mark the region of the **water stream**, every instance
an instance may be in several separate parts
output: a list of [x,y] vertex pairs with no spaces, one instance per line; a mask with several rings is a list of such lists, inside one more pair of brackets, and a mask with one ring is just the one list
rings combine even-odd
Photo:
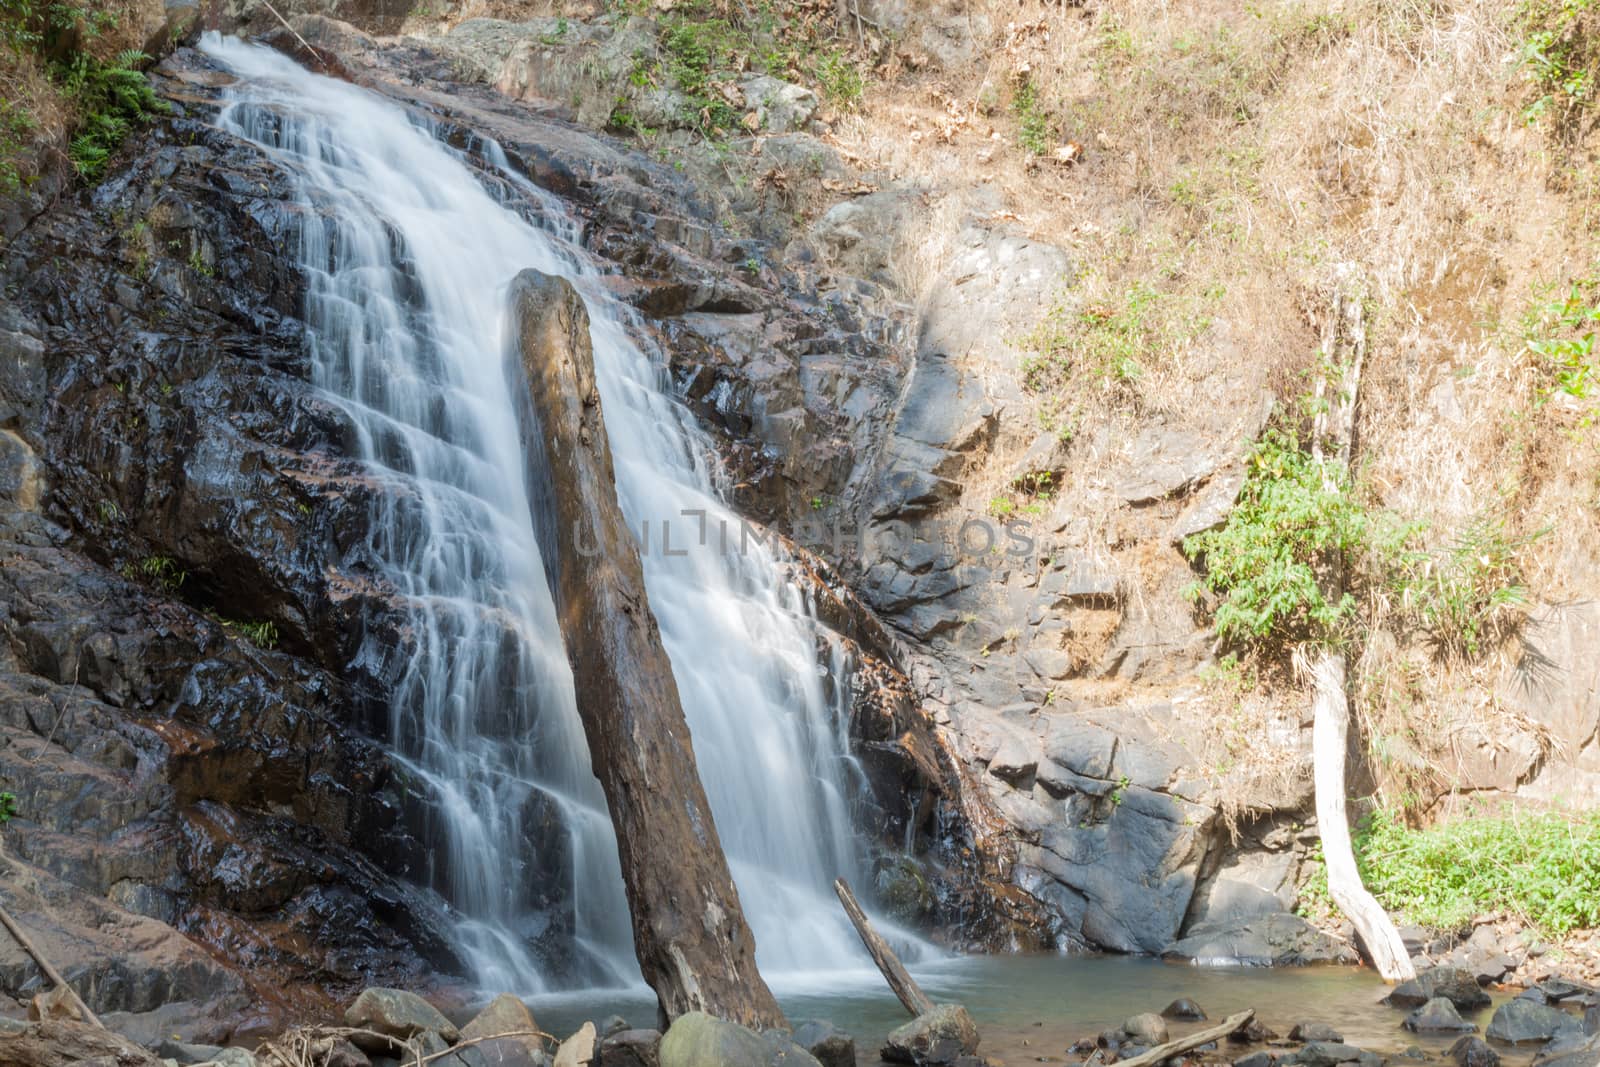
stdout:
[[[662,365],[639,346],[629,311],[608,295],[564,205],[512,173],[497,145],[480,145],[473,160],[444,145],[424,119],[366,90],[306,72],[274,51],[209,34],[201,47],[239,78],[228,90],[223,127],[260,145],[293,175],[304,212],[298,254],[308,277],[314,384],[346,412],[364,462],[389,491],[376,494],[368,541],[351,561],[395,592],[413,647],[397,651],[378,628],[361,653],[366,667],[396,678],[390,725],[393,747],[434,798],[438,885],[459,913],[457,944],[481,988],[536,993],[553,988],[638,982],[614,837],[590,763],[533,522],[513,404],[521,373],[507,359],[507,284],[524,267],[568,277],[584,296],[590,313],[597,374],[625,516],[646,538],[645,579],[691,727],[700,770],[766,974],[800,976],[866,961],[828,886],[841,873],[861,882],[850,808],[860,791],[848,753],[842,695],[828,687],[816,653],[822,631],[768,547],[739,537],[740,521],[723,505],[715,453],[668,390]],[[724,524],[734,533],[725,553],[717,535]],[[675,552],[661,550],[665,523]]]

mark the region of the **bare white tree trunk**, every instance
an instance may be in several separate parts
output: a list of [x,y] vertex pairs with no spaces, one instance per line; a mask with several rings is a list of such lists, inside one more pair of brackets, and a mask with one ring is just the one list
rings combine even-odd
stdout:
[[1319,651],[1311,668],[1314,688],[1313,758],[1316,813],[1331,897],[1338,908],[1352,922],[1381,976],[1390,982],[1407,981],[1416,975],[1394,922],[1362,883],[1354,854],[1346,806],[1346,753],[1350,713],[1346,691],[1346,660],[1342,654],[1326,649]]
[[[1314,693],[1313,749],[1315,806],[1330,892],[1336,906],[1351,921],[1383,979],[1393,982],[1415,978],[1415,971],[1392,919],[1364,886],[1355,860],[1346,805],[1346,756],[1350,717],[1345,656],[1328,646],[1315,651],[1311,671]],[[1323,403],[1314,423],[1312,453],[1329,481],[1347,479],[1354,446],[1356,404],[1366,349],[1364,313],[1360,297],[1342,292],[1335,298],[1335,307],[1324,336],[1323,353],[1340,375],[1335,396],[1327,397],[1320,378],[1317,393]],[[1339,560],[1330,581],[1332,600],[1344,594],[1344,564]],[[1325,456],[1325,442],[1332,454]]]

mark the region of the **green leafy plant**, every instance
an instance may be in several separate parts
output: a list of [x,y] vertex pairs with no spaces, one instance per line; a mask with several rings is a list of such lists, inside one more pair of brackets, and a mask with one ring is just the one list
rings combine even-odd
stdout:
[[0,826],[6,823],[17,814],[17,806],[16,797],[11,792],[0,792]]
[[259,647],[268,650],[276,649],[279,639],[279,634],[275,624],[271,621],[259,621],[253,622],[220,618],[216,621],[230,634],[243,637]]
[[1532,125],[1550,119],[1560,129],[1568,128],[1592,103],[1594,92],[1594,72],[1600,56],[1595,45],[1600,28],[1595,0],[1525,0],[1518,9],[1517,20],[1525,36],[1519,55],[1523,72],[1534,88],[1535,96],[1523,109],[1524,118]]
[[168,109],[166,104],[157,98],[148,80],[138,68],[148,58],[136,50],[120,52],[111,62],[101,62],[86,53],[78,53],[60,67],[58,79],[68,97],[74,101],[80,116],[78,128],[70,144],[68,154],[79,176],[92,182],[100,177],[111,154],[136,124]]
[[1018,80],[1013,93],[1011,110],[1018,123],[1018,142],[1030,154],[1040,156],[1048,154],[1055,147],[1056,131],[1054,124],[1039,98],[1037,89],[1030,77],[1024,76]]
[[1219,598],[1215,611],[1216,632],[1226,640],[1250,644],[1337,639],[1354,611],[1355,599],[1349,592],[1330,593],[1330,569],[1341,555],[1364,553],[1377,538],[1392,544],[1395,532],[1381,533],[1379,525],[1354,498],[1345,476],[1317,462],[1292,433],[1273,428],[1253,447],[1240,499],[1223,527],[1185,539],[1183,550],[1192,559],[1204,562],[1205,576],[1187,589],[1194,600],[1208,592]]
[[[1479,814],[1420,830],[1409,828],[1395,810],[1379,808],[1362,821],[1353,835],[1362,881],[1386,907],[1414,923],[1437,928],[1456,928],[1485,911],[1508,910],[1545,935],[1557,937],[1574,930],[1600,928],[1600,812],[1525,814],[1508,808],[1498,813]],[[1325,870],[1318,855],[1300,895],[1299,910],[1314,915],[1331,909]]]
[[866,80],[861,68],[841,50],[832,50],[819,57],[812,67],[813,74],[827,99],[839,108],[850,110],[859,107],[865,94]]
[[143,579],[168,592],[174,592],[182,586],[187,577],[186,571],[182,570],[170,556],[150,556],[133,563],[124,563],[120,569],[123,576],[133,580]]
[[1543,398],[1558,392],[1580,401],[1600,397],[1600,368],[1595,351],[1596,323],[1600,323],[1600,301],[1596,297],[1596,281],[1581,280],[1571,284],[1565,297],[1549,301],[1539,306],[1525,318],[1524,327],[1527,348],[1542,359],[1552,381],[1540,392]]

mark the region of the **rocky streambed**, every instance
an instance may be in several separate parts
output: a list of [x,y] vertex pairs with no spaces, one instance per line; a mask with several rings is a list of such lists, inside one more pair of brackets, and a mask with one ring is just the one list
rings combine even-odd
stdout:
[[[498,1065],[628,1067],[864,1067],[888,1062],[953,1067],[1024,1064],[1107,1065],[1132,1060],[1200,1033],[1213,1039],[1173,1055],[1166,1063],[1244,1067],[1376,1067],[1434,1063],[1471,1067],[1524,1064],[1587,1067],[1600,1061],[1600,989],[1557,978],[1520,991],[1484,988],[1466,971],[1439,967],[1390,990],[1369,973],[1344,967],[1206,971],[1133,959],[1025,956],[958,959],[922,969],[920,979],[941,1007],[914,1021],[867,972],[835,975],[830,990],[778,985],[791,1029],[757,1033],[695,1012],[658,1031],[648,991],[602,991],[524,1001],[506,994],[475,1005],[444,993],[428,999],[398,989],[368,988],[327,1021],[227,1047],[167,1038],[138,1043],[104,1036],[71,1019],[71,1009],[42,996],[34,1014],[59,1016],[42,1023],[0,1022],[0,1063],[33,1065],[111,1047],[122,1065],[176,1065],[394,1067],[420,1060],[466,1067]],[[54,1060],[35,1051],[47,1047],[58,1050]]]

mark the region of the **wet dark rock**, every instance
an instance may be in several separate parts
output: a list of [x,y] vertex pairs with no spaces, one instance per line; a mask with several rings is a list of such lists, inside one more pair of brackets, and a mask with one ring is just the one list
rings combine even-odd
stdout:
[[1304,1021],[1295,1025],[1290,1031],[1288,1037],[1290,1041],[1307,1042],[1313,1041],[1339,1043],[1344,1040],[1342,1035],[1331,1026],[1322,1022]]
[[1275,1061],[1272,1054],[1264,1050],[1260,1050],[1246,1055],[1233,1061],[1233,1067],[1272,1067]]
[[597,1025],[597,1032],[602,1039],[609,1035],[630,1029],[628,1021],[620,1015],[613,1014]]
[[[418,995],[402,990],[373,987],[364,990],[346,1010],[344,1016],[345,1026],[368,1030],[403,1041],[425,1032],[433,1032],[448,1041],[456,1041],[460,1031],[436,1008]],[[354,1040],[358,1047],[371,1051],[384,1052],[394,1047],[392,1042],[385,1042],[358,1034]]]
[[1513,1045],[1531,1044],[1547,1041],[1563,1028],[1577,1028],[1579,1024],[1576,1018],[1559,1009],[1527,1000],[1513,999],[1502,1004],[1495,1011],[1486,1030],[1486,1037]]
[[943,1004],[890,1032],[881,1052],[882,1058],[889,1062],[928,1067],[955,1063],[960,1057],[976,1055],[980,1036],[976,1026],[964,1007],[953,1004]]
[[1204,1010],[1194,1001],[1188,998],[1180,998],[1171,1002],[1162,1010],[1161,1014],[1165,1019],[1184,1021],[1202,1021],[1208,1018]]
[[1410,1013],[1403,1023],[1404,1028],[1418,1034],[1459,1032],[1477,1030],[1476,1025],[1462,1019],[1455,1006],[1449,999],[1441,996],[1432,999]]
[[662,1038],[661,1032],[651,1029],[626,1029],[611,1034],[602,1039],[599,1049],[598,1067],[659,1067],[659,1048]]
[[1460,1011],[1474,1011],[1490,1005],[1490,998],[1480,987],[1475,976],[1459,968],[1436,967],[1421,973],[1414,979],[1397,986],[1384,1000],[1391,1006],[1409,1008],[1420,1007],[1435,997],[1442,997],[1448,1000]]
[[1259,1044],[1278,1039],[1279,1035],[1254,1017],[1228,1035],[1229,1043]]
[[823,1067],[856,1067],[856,1043],[852,1036],[839,1030],[830,1022],[818,1020],[800,1022],[794,1029],[793,1036],[795,1043],[808,1050]]
[[1342,1043],[1321,1041],[1313,1041],[1296,1051],[1280,1058],[1278,1064],[1300,1064],[1306,1067],[1331,1067],[1343,1063],[1355,1063],[1363,1067],[1382,1067],[1382,1058],[1375,1053]]
[[1131,1042],[1147,1045],[1156,1045],[1168,1041],[1169,1032],[1165,1021],[1160,1014],[1147,1012],[1131,1017],[1123,1022],[1122,1029]]

